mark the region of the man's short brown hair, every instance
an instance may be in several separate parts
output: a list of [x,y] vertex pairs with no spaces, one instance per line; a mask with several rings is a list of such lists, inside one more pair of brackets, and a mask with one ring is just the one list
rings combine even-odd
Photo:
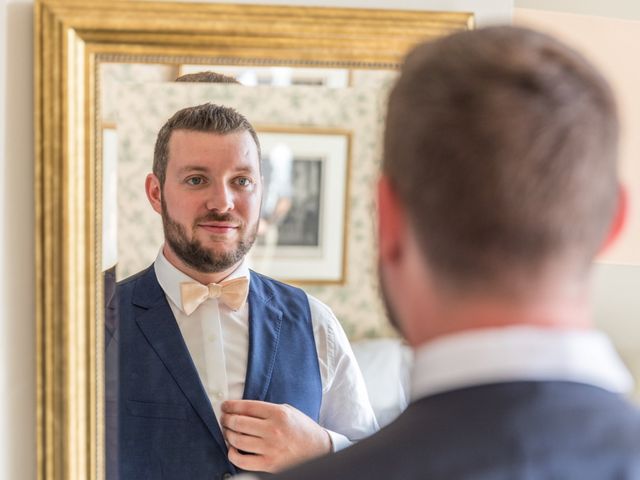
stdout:
[[516,27],[496,27],[463,32],[418,46],[408,56],[401,75],[390,96],[385,135],[384,169],[407,211],[426,261],[448,284],[461,288],[506,285],[514,272],[531,276],[556,262],[575,269],[575,274],[584,274],[603,242],[615,211],[619,190],[616,167],[618,134],[618,123],[614,97],[606,81],[582,56],[547,35]]
[[200,83],[222,83],[241,84],[238,80],[233,77],[219,73],[211,71],[204,71],[200,72],[190,73],[182,75],[175,79],[175,82]]
[[169,153],[169,141],[174,130],[181,130],[214,133],[222,135],[246,131],[250,133],[256,145],[259,159],[262,154],[258,137],[253,127],[245,117],[232,108],[214,104],[207,103],[201,105],[185,108],[175,113],[164,125],[158,133],[154,151],[153,172],[159,180],[161,186],[164,186]]

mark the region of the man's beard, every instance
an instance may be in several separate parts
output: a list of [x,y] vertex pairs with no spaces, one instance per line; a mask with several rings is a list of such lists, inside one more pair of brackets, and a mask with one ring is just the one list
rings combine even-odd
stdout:
[[[255,241],[258,228],[257,222],[246,238],[240,238],[236,247],[233,251],[216,253],[212,250],[206,249],[194,235],[190,240],[187,236],[185,227],[174,220],[170,217],[165,201],[161,198],[163,228],[165,240],[174,252],[185,264],[201,273],[217,273],[228,269],[242,260],[248,252]],[[214,221],[225,222],[232,221],[233,217],[228,214],[217,214],[211,211],[209,214],[196,220],[195,225],[203,221]]]
[[389,296],[386,292],[386,288],[384,284],[384,280],[382,270],[382,266],[378,262],[378,277],[379,293],[383,303],[386,313],[387,318],[392,327],[404,338],[404,335],[400,323],[394,310],[389,299]]

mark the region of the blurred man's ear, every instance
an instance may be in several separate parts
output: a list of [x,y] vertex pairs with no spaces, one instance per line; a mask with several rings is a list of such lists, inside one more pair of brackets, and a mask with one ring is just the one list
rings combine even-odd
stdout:
[[405,215],[396,192],[387,176],[383,175],[378,179],[377,199],[379,255],[381,262],[392,262],[398,260],[402,250],[403,237],[406,233],[406,220]]
[[627,222],[628,210],[628,193],[624,185],[620,185],[619,188],[618,201],[615,214],[607,235],[600,249],[599,255],[601,254],[610,248],[620,236]]
[[148,199],[150,203],[153,208],[157,213],[162,214],[162,210],[161,201],[162,191],[159,180],[155,174],[149,173],[146,178],[145,183],[145,189]]

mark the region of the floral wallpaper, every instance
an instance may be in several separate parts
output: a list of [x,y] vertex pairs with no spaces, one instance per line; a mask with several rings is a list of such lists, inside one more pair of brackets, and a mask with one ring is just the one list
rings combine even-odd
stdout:
[[110,125],[115,123],[117,114],[118,102],[117,91],[119,83],[126,82],[148,83],[163,82],[171,82],[177,77],[177,67],[172,65],[158,64],[101,62],[100,66],[98,91],[100,96],[100,117],[103,123]]

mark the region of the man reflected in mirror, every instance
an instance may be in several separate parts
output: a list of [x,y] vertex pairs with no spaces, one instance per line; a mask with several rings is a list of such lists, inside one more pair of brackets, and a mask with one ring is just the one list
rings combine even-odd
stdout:
[[151,206],[162,218],[165,239],[152,266],[118,284],[119,323],[115,336],[119,344],[119,449],[120,479],[205,479],[226,478],[242,470],[273,472],[306,459],[341,449],[378,430],[363,380],[345,334],[329,308],[305,292],[250,270],[245,259],[257,235],[263,187],[258,136],[246,118],[229,107],[206,104],[179,110],[159,131],[154,153],[153,170],[146,179],[145,188]]

